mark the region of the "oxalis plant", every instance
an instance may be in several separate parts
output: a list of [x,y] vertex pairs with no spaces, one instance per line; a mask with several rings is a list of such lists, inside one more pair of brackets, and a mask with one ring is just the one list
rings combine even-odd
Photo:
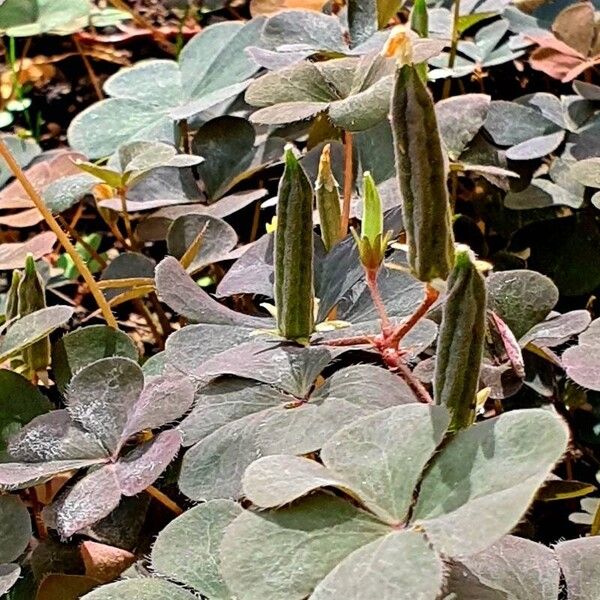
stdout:
[[[315,600],[376,597],[400,599],[489,598],[583,598],[590,588],[589,578],[576,574],[573,556],[579,556],[593,573],[590,556],[597,556],[598,544],[593,538],[563,543],[552,549],[509,535],[526,513],[539,490],[568,449],[569,430],[562,418],[551,408],[514,410],[476,424],[480,372],[486,339],[488,302],[482,266],[468,247],[454,243],[444,161],[433,104],[423,80],[423,69],[413,63],[410,40],[402,28],[394,30],[384,52],[398,58],[391,101],[391,119],[406,236],[407,268],[423,285],[426,294],[416,311],[398,324],[388,316],[378,287],[391,234],[385,231],[381,199],[370,173],[363,176],[363,214],[360,232],[352,231],[365,280],[380,321],[378,334],[344,337],[345,323],[337,321],[335,308],[321,324],[315,318],[313,210],[316,203],[325,248],[328,252],[347,234],[341,226],[339,188],[331,170],[329,147],[324,148],[314,189],[291,146],[286,148],[278,196],[277,228],[274,235],[275,307],[271,309],[275,321],[245,318],[223,308],[213,327],[230,328],[236,323],[247,330],[233,346],[213,340],[215,355],[191,369],[200,386],[195,407],[179,427],[193,447],[184,458],[179,487],[193,499],[210,499],[174,520],[157,538],[149,560],[156,577],[138,577],[99,588],[84,597],[97,600],[121,597],[152,598],[247,600]],[[431,395],[409,369],[403,341],[439,298],[442,306]],[[344,351],[363,347],[377,351],[387,370],[371,366],[349,367],[324,380],[318,375]],[[158,291],[169,281],[184,282],[170,258],[157,271]],[[210,314],[208,300],[197,294],[184,306],[188,314]],[[177,340],[210,328],[210,323],[183,328]],[[394,380],[412,393],[391,399]],[[177,355],[173,345],[166,352],[167,365]],[[339,335],[332,339],[322,334],[332,327]],[[248,462],[245,449],[257,459]]]

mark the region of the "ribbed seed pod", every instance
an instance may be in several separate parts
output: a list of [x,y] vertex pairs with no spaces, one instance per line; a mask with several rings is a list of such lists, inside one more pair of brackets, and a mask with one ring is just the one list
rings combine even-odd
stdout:
[[445,406],[450,410],[452,417],[450,429],[455,430],[467,427],[475,421],[476,396],[482,358],[485,335],[486,313],[486,290],[484,278],[477,269],[473,255],[469,248],[462,247],[456,251],[455,265],[447,282],[447,291],[438,338],[434,383],[434,403]]
[[[45,292],[43,281],[37,272],[35,262],[33,257],[30,253],[26,259],[24,272],[18,288],[18,312],[21,317],[32,313],[46,307]],[[24,362],[29,369],[31,373],[35,373],[46,370],[50,363],[50,341],[48,336],[24,349],[22,353]]]
[[452,266],[454,253],[450,208],[446,180],[446,173],[442,149],[433,102],[414,65],[405,65],[397,69],[391,105],[391,122],[395,146],[396,164],[403,201],[402,210],[408,245],[408,261],[414,275],[423,282],[430,282],[437,278],[446,280]]
[[18,317],[19,312],[18,303],[18,289],[22,276],[20,271],[14,269],[12,276],[11,285],[7,294],[6,302],[5,317],[7,323],[9,323]]
[[285,152],[285,169],[279,184],[277,216],[277,229],[275,235],[275,301],[277,312],[277,325],[280,336],[306,344],[314,328],[313,244],[313,226],[312,215],[314,196],[311,184],[295,156],[291,146],[287,146]]
[[331,167],[330,150],[330,146],[328,143],[323,149],[320,159],[319,169],[315,187],[317,209],[319,214],[321,235],[326,251],[329,251],[341,238],[341,216],[339,186],[334,176]]

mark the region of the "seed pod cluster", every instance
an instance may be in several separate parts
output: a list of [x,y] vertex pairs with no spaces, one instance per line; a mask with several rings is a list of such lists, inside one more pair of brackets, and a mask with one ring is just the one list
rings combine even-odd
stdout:
[[313,242],[313,227],[312,214],[314,199],[312,186],[297,159],[291,146],[287,146],[285,152],[285,169],[279,184],[277,212],[277,227],[275,235],[275,301],[277,313],[277,326],[280,336],[306,344],[314,328]]
[[445,280],[451,269],[454,255],[450,205],[448,196],[444,158],[433,102],[426,86],[421,79],[415,65],[405,64],[396,70],[391,106],[391,122],[395,149],[396,165],[403,202],[402,210],[408,245],[408,261],[413,274],[422,281],[429,282],[439,278]]
[[476,395],[484,346],[486,319],[486,291],[485,282],[475,263],[474,257],[470,249],[463,247],[457,250],[455,264],[447,283],[447,295],[443,310],[438,339],[434,383],[434,397],[436,404],[443,405],[450,410],[452,417],[450,428],[456,430],[467,427],[475,421]]

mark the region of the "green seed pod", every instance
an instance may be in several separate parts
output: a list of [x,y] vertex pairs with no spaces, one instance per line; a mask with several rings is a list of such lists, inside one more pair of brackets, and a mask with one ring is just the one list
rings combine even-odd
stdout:
[[341,238],[341,216],[339,186],[334,176],[331,168],[330,151],[330,146],[328,143],[323,149],[320,160],[318,175],[315,186],[317,209],[319,214],[321,235],[326,251],[329,251]]
[[447,406],[452,415],[450,430],[456,430],[470,426],[475,419],[476,396],[485,339],[486,311],[486,290],[484,278],[478,270],[471,250],[466,247],[462,247],[456,250],[455,265],[447,282],[447,291],[438,338],[434,383],[434,396],[436,404]]
[[452,266],[454,254],[450,207],[447,188],[444,159],[433,102],[414,65],[405,65],[397,69],[391,105],[391,119],[400,189],[403,197],[402,210],[408,245],[408,261],[414,275],[423,282],[430,282],[437,278],[446,279]]
[[[37,272],[35,262],[33,257],[30,253],[26,259],[24,273],[18,287],[18,308],[19,316],[24,316],[46,307],[45,292],[43,281]],[[22,354],[24,362],[27,366],[31,373],[35,373],[46,370],[50,363],[50,341],[48,336],[24,349]]]
[[7,294],[6,302],[5,317],[7,323],[9,323],[18,317],[19,312],[18,303],[18,288],[22,277],[21,272],[13,269],[11,285]]
[[277,325],[280,336],[306,344],[314,328],[313,244],[313,229],[312,214],[314,198],[312,187],[307,177],[295,156],[292,147],[287,145],[284,156],[285,168],[279,184],[277,216],[277,229],[275,235],[275,301],[277,312]]
[[363,178],[363,209],[360,239],[352,229],[356,240],[362,265],[368,270],[374,271],[378,270],[385,257],[385,252],[391,232],[383,233],[383,212],[381,199],[374,180],[369,172],[365,172]]

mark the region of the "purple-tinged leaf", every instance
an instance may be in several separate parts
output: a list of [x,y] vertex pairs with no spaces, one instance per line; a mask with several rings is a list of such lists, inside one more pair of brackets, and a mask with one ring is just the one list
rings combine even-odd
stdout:
[[565,343],[574,336],[579,334],[586,330],[591,321],[591,316],[589,312],[585,310],[577,310],[555,316],[535,325],[529,332],[519,340],[521,347],[525,347],[528,343],[532,343],[537,346],[550,347],[558,346]]
[[155,274],[157,290],[163,301],[180,315],[192,321],[201,323],[262,328],[271,326],[266,320],[236,312],[220,304],[212,298],[197,285],[174,257],[166,257],[156,268]]
[[118,506],[121,497],[121,493],[114,465],[106,465],[90,473],[66,491],[61,493],[57,499],[43,510],[43,518],[48,526],[56,529],[62,537],[68,538],[83,528],[92,524],[105,517]]
[[587,537],[563,542],[556,545],[554,549],[564,576],[569,600],[591,600],[598,597],[598,583],[600,576],[600,562],[598,558],[600,551],[600,536]]
[[114,471],[122,494],[126,496],[133,496],[141,492],[155,482],[176,455],[181,445],[182,437],[179,431],[172,429],[163,432],[150,441],[138,446],[114,465]]
[[596,319],[591,324],[587,330],[579,336],[579,344],[566,350],[562,356],[562,362],[569,377],[578,384],[589,389],[600,391],[600,319]]
[[162,376],[152,378],[147,382],[139,398],[133,406],[121,435],[120,443],[124,443],[130,436],[145,429],[155,429],[174,421],[188,411],[194,401],[194,386],[188,378],[172,371]]
[[120,357],[110,357],[93,362],[75,375],[70,385],[67,396],[67,403],[70,416],[83,425],[85,429],[96,436],[111,453],[118,451],[122,442],[122,435],[128,420],[144,388],[144,378],[141,368],[132,360]]
[[80,469],[103,461],[97,459],[82,460],[53,461],[38,463],[0,463],[0,491],[7,491],[17,489],[21,489],[42,483],[47,480],[59,474]]
[[59,409],[36,417],[15,436],[11,439],[8,448],[11,459],[31,463],[47,461],[62,461],[96,459],[103,459],[108,457],[107,451],[96,437],[82,428],[78,423],[72,421],[67,410]]

